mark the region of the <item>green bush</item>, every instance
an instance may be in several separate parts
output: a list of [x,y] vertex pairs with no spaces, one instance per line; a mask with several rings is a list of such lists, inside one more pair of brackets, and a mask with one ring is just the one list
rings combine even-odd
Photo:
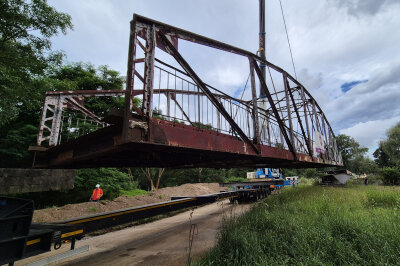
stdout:
[[380,168],[379,174],[382,180],[385,185],[400,185],[400,172],[399,168],[395,167],[385,167],[381,169]]
[[[373,174],[371,174],[367,176],[368,180],[368,184],[373,185],[371,184],[376,184],[381,185],[383,182],[379,175]],[[361,179],[362,181],[364,180],[362,179]]]
[[386,190],[382,191],[376,190],[372,190],[367,192],[366,202],[366,206],[373,207],[395,208],[399,208],[400,210],[400,193],[397,191],[392,191]]
[[229,183],[234,182],[246,182],[250,181],[246,178],[238,177],[230,177],[226,179],[225,178],[225,182]]
[[318,185],[319,181],[319,179],[315,178],[309,178],[302,177],[298,178],[299,185],[300,184],[305,185]]
[[297,176],[299,175],[299,171],[296,169],[282,169],[282,173],[283,172],[282,174],[286,177],[291,176]]
[[80,191],[86,191],[90,197],[92,190],[96,187],[94,186],[99,183],[104,193],[103,199],[107,199],[111,200],[119,196],[122,190],[129,190],[135,188],[130,176],[114,168],[101,168],[97,169],[83,169],[77,170],[77,175],[75,179],[75,190]]
[[313,168],[309,168],[305,170],[303,175],[304,175],[305,178],[314,178],[318,176],[317,169]]
[[101,200],[111,200],[119,196],[123,190],[131,190],[137,188],[137,183],[131,181],[131,177],[117,169],[113,168],[102,168],[98,169],[83,169],[77,170],[77,174],[75,180],[75,187],[71,190],[51,191],[28,193],[13,195],[16,197],[25,198],[34,200],[36,209],[46,208],[54,206],[62,206],[68,204],[78,203],[82,202],[89,201],[96,184],[99,184],[103,190],[104,194]]

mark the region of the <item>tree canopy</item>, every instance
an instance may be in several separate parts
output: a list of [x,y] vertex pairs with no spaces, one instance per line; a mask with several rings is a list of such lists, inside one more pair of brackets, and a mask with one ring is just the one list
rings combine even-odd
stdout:
[[[27,150],[29,145],[35,145],[41,110],[45,96],[45,91],[58,90],[78,90],[82,89],[91,90],[95,90],[100,87],[104,89],[123,89],[124,78],[117,71],[113,70],[106,66],[101,66],[97,68],[90,64],[84,63],[74,63],[55,67],[49,71],[39,80],[34,81],[35,85],[31,87],[34,94],[30,99],[25,99],[29,106],[25,104],[19,106],[19,113],[13,121],[9,121],[6,125],[1,127],[0,134],[0,167],[27,167],[31,166],[32,160],[32,155]],[[84,105],[100,116],[104,116],[109,112],[110,108],[123,108],[124,99],[121,97],[93,97],[86,100]],[[139,100],[135,98],[135,104],[140,104]]]
[[364,173],[370,173],[376,171],[376,166],[374,162],[369,158],[365,155],[367,154],[369,148],[363,147],[353,138],[347,135],[339,134],[337,137],[337,142],[338,148],[342,155],[343,160],[343,164],[345,168],[351,171],[359,174]]
[[66,34],[67,30],[72,28],[71,17],[67,14],[58,12],[52,7],[48,5],[46,0],[1,0],[0,3],[0,107],[0,126],[16,119],[22,108],[28,108],[32,105],[30,101],[32,98],[36,98],[41,77],[49,67],[60,64],[62,60],[62,53],[51,51],[51,46],[50,37],[61,33]]
[[395,125],[395,126],[388,130],[386,139],[380,141],[378,149],[373,153],[376,162],[380,167],[384,166],[391,167],[396,166],[400,167],[400,122]]

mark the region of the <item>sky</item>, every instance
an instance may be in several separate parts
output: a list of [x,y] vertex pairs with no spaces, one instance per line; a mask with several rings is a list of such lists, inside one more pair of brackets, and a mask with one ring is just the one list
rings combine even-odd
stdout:
[[[370,156],[376,149],[380,140],[384,138],[387,130],[400,121],[400,9],[400,0],[282,0],[291,45],[298,79],[314,97],[321,107],[336,134],[342,133],[352,136],[364,147],[368,147]],[[258,0],[204,0],[200,1],[188,0],[84,0],[71,0],[65,1],[49,0],[49,4],[54,6],[57,10],[71,15],[74,29],[66,35],[60,35],[53,38],[53,49],[65,51],[68,62],[89,62],[97,66],[107,65],[125,75],[127,62],[129,30],[129,23],[135,13],[221,41],[254,52],[258,49]],[[193,47],[189,44],[180,43],[179,50],[195,70],[206,82],[237,96],[246,81],[249,66],[243,63],[243,59],[236,56],[227,56],[209,49]],[[294,76],[280,8],[278,0],[266,0],[266,52],[267,60],[283,68]]]

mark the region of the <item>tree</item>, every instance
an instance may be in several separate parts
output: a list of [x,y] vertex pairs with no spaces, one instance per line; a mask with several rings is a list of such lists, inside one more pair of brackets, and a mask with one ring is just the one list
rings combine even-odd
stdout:
[[385,166],[393,167],[394,166],[400,166],[400,122],[395,125],[395,126],[388,130],[387,135],[387,139],[380,141],[378,148],[373,154],[376,159],[376,163],[382,167]]
[[337,136],[337,143],[338,149],[341,153],[342,154],[343,164],[345,168],[353,172],[360,173],[360,167],[358,167],[358,161],[362,158],[366,160],[365,155],[368,151],[368,148],[362,147],[360,145],[355,139],[347,135],[341,134]]
[[[97,68],[93,64],[80,62],[65,65],[52,69],[48,75],[47,82],[50,83],[50,90],[95,90],[99,89],[106,90],[123,90],[124,77],[120,76],[119,72],[111,69],[107,66],[101,66]],[[85,98],[84,106],[97,115],[103,117],[107,115],[111,108],[123,109],[124,103],[123,97],[93,97],[89,98]],[[140,101],[135,97],[134,102],[135,105],[139,105]]]
[[[142,168],[142,170],[146,177],[149,182],[151,191],[155,191],[159,189],[160,181],[165,169],[166,168],[158,168],[158,173],[156,168],[146,168],[143,170]],[[157,176],[156,183],[156,187],[154,184],[153,178],[155,177]]]
[[316,168],[309,168],[305,169],[303,174],[305,178],[314,178],[318,176],[318,173]]
[[[19,108],[19,113],[15,119],[0,127],[0,166],[5,167],[30,167],[32,163],[32,155],[27,150],[29,145],[35,145],[41,111],[45,96],[45,91],[86,89],[95,90],[99,87],[106,89],[123,89],[123,78],[117,71],[113,70],[106,66],[101,66],[97,68],[90,64],[80,63],[72,63],[74,64],[61,65],[48,70],[41,78],[37,78],[31,81],[30,87],[35,88],[35,95],[27,102],[30,104],[22,104]],[[124,97],[93,97],[85,99],[84,105],[89,109],[99,116],[104,117],[109,111],[112,108],[122,109],[124,104]],[[91,131],[87,124],[81,127],[80,131],[86,131],[86,133]],[[141,105],[140,99],[134,97],[134,105]],[[67,128],[67,122],[62,125]],[[63,130],[64,135],[67,131]],[[68,139],[63,136],[62,139]]]
[[396,167],[384,167],[380,169],[379,173],[382,180],[385,185],[400,185],[400,169]]
[[381,167],[390,166],[389,159],[389,155],[383,150],[381,142],[378,147],[373,154],[374,158],[375,158],[375,162]]
[[367,174],[371,173],[375,173],[378,169],[377,165],[374,161],[367,157],[359,155],[353,160],[351,162],[349,170],[355,173],[361,174],[363,173],[367,173]]
[[75,185],[74,192],[84,192],[85,195],[90,195],[96,184],[100,184],[104,192],[104,199],[112,199],[119,196],[121,190],[128,190],[134,188],[134,185],[131,181],[131,177],[126,173],[114,168],[100,168],[96,169],[83,169],[77,170],[77,174],[75,180]]
[[37,128],[29,124],[20,124],[13,129],[8,131],[4,137],[0,139],[0,167],[30,167],[32,164],[32,154],[30,154],[28,150],[28,146],[34,143],[36,139],[37,133]]
[[46,0],[2,0],[0,3],[0,107],[0,127],[16,119],[22,107],[30,108],[32,98],[36,98],[38,88],[35,81],[38,77],[42,76],[49,67],[60,64],[62,60],[62,54],[51,52],[51,46],[50,37],[56,35],[60,32],[66,34],[67,29],[72,29],[71,17],[67,14],[58,12],[52,7],[48,5]]

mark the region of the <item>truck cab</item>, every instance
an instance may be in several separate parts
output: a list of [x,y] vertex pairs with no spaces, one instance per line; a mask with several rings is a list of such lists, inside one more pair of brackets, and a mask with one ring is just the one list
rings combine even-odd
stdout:
[[283,178],[278,168],[259,168],[254,172],[248,172],[247,174],[247,178],[250,179],[281,179]]

